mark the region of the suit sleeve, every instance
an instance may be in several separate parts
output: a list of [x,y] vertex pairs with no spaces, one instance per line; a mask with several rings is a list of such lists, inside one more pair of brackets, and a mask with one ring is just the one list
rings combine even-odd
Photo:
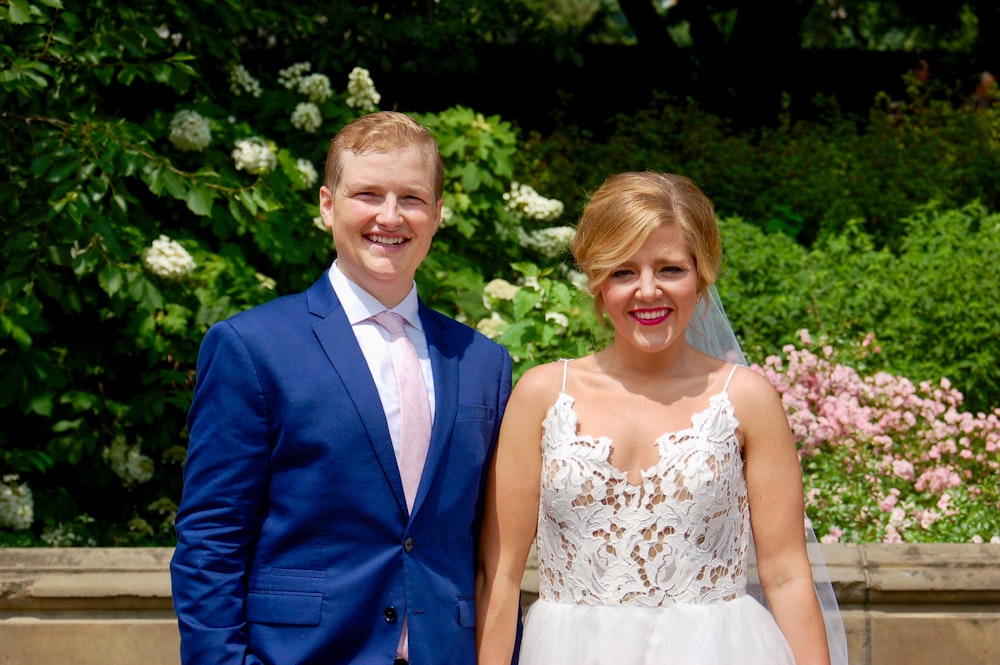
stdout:
[[184,473],[184,489],[176,521],[177,543],[171,565],[173,603],[179,622],[182,662],[187,665],[239,664],[260,662],[246,653],[247,642],[245,621],[246,577],[250,546],[255,538],[267,489],[270,437],[266,403],[252,355],[243,340],[228,321],[213,326],[206,335],[199,354],[196,384],[188,421],[190,439]]

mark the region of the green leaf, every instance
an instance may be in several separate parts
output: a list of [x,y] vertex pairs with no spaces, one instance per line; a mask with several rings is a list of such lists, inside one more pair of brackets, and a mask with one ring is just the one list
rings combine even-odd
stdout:
[[502,333],[496,341],[510,348],[513,354],[513,347],[523,347],[523,335],[527,332],[534,326],[534,322],[530,320],[522,320],[514,323]]
[[542,295],[541,293],[530,288],[522,288],[516,294],[513,301],[514,309],[514,318],[519,321],[524,318],[525,314],[532,310],[540,300]]
[[8,14],[11,22],[15,24],[22,24],[29,21],[31,14],[31,5],[25,0],[10,0],[10,5],[8,10]]
[[168,169],[164,168],[161,177],[163,184],[169,194],[175,199],[182,200],[186,199],[187,189],[186,184],[179,175]]
[[189,209],[198,216],[211,216],[211,210],[215,196],[214,191],[203,187],[193,186],[188,192],[185,201]]
[[[83,24],[77,13],[69,11],[64,11],[59,14],[59,17],[68,28],[76,32],[82,32],[84,29]],[[54,2],[58,2],[58,0],[48,0]],[[42,0],[40,1],[44,2],[47,0]]]
[[109,296],[113,296],[120,292],[124,284],[124,271],[118,267],[108,263],[100,272],[98,276],[98,280],[101,287]]
[[[139,67],[132,65],[125,65],[118,73],[116,78],[118,82],[126,86],[130,85],[135,78],[143,71]],[[108,74],[114,73],[108,67]]]
[[20,347],[25,348],[30,347],[32,343],[32,339],[29,333],[12,319],[4,314],[0,313],[0,333],[11,336]]
[[466,163],[457,171],[461,178],[462,185],[465,190],[471,192],[478,190],[482,181],[482,174],[478,166],[473,163]]
[[102,401],[99,395],[94,394],[79,390],[70,390],[63,394],[59,399],[60,404],[68,405],[72,407],[74,412],[95,411],[101,405]]
[[246,226],[250,225],[254,219],[252,217],[248,212],[245,206],[235,198],[230,198],[228,201],[228,209],[233,218],[241,225]]
[[53,408],[53,403],[52,396],[47,393],[33,395],[28,403],[28,411],[36,414],[47,419],[52,416]]
[[142,305],[144,309],[153,310],[162,309],[164,305],[164,300],[163,296],[154,284],[142,274],[137,272],[129,272],[126,277],[128,285],[128,294],[133,301]]
[[62,420],[55,423],[52,428],[52,432],[61,433],[74,430],[78,430],[84,423],[84,419],[69,420]]

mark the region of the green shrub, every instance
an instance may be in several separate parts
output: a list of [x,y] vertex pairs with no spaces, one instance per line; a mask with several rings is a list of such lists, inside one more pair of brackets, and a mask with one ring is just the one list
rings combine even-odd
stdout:
[[978,203],[947,211],[936,205],[926,205],[898,223],[905,233],[901,238],[899,254],[876,248],[873,239],[852,224],[840,235],[823,237],[809,251],[781,234],[768,234],[740,219],[721,219],[725,256],[719,289],[729,315],[749,357],[758,362],[798,339],[795,331],[803,327],[827,338],[837,347],[874,332],[883,353],[868,361],[917,381],[947,378],[964,394],[968,408],[984,410],[1000,402],[1000,319],[997,315],[996,295],[1000,279],[1000,267],[995,257],[1000,256],[1000,214],[990,214]]
[[776,127],[738,133],[727,123],[694,105],[663,96],[655,107],[613,119],[600,130],[587,130],[569,124],[547,136],[531,135],[519,159],[527,167],[546,173],[542,186],[565,202],[570,213],[578,214],[585,199],[610,173],[650,169],[684,174],[693,179],[711,197],[722,216],[738,216],[766,230],[784,232],[808,247],[822,236],[839,234],[857,222],[878,246],[896,248],[905,231],[900,222],[920,205],[934,201],[953,208],[978,199],[990,211],[997,210],[1000,173],[1000,107],[978,112],[944,101],[914,95],[906,100],[891,100],[885,95],[878,96],[867,119],[843,116],[832,99],[817,98],[818,120],[794,120],[786,113]]

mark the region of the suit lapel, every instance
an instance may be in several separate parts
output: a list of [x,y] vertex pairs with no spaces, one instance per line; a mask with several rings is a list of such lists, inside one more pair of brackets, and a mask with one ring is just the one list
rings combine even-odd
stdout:
[[400,475],[380,398],[369,368],[348,320],[329,282],[329,277],[325,273],[307,292],[310,314],[315,317],[313,328],[316,337],[347,392],[347,397],[354,405],[387,481],[400,508],[405,514],[406,504]]
[[415,498],[412,515],[418,511],[432,483],[452,435],[457,412],[459,385],[459,366],[457,358],[446,335],[444,323],[420,301],[419,312],[424,329],[432,368],[435,394],[435,410],[429,447],[417,494]]

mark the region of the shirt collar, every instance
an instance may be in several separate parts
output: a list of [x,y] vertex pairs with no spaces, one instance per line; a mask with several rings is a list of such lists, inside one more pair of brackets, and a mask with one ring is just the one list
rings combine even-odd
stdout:
[[[361,287],[349,279],[340,269],[335,259],[328,273],[331,284],[346,314],[351,325],[370,319],[375,315],[388,309],[380,301]],[[396,313],[403,317],[410,325],[419,330],[423,330],[418,311],[418,297],[415,282],[407,295],[397,306],[388,310]]]

